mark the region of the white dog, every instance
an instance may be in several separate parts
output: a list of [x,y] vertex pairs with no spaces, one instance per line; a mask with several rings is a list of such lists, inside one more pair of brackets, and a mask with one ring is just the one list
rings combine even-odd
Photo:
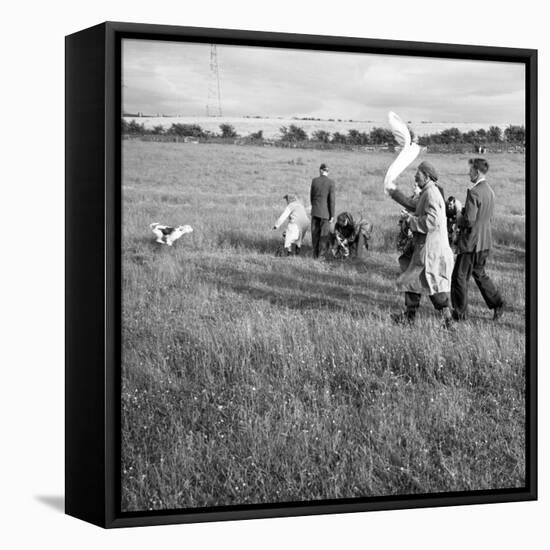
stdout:
[[190,225],[182,225],[174,227],[163,225],[156,222],[149,225],[156,238],[156,242],[170,246],[183,235],[194,231]]

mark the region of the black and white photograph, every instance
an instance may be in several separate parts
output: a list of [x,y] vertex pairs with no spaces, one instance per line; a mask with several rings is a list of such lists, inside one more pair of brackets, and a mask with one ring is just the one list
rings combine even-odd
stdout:
[[5,6],[2,106],[3,223],[7,233],[3,260],[2,420],[2,548],[105,550],[199,549],[248,550],[317,549],[456,550],[545,548],[550,512],[550,470],[546,468],[550,417],[550,306],[547,208],[550,203],[549,107],[550,37],[542,3],[500,4],[466,0],[452,4],[429,0],[368,3],[223,0],[195,3],[125,0],[73,4],[30,1]]
[[526,330],[528,180],[526,166],[526,65],[520,62],[274,47],[186,41],[124,38],[121,44],[121,275],[120,512],[154,512],[247,506],[362,501],[373,498],[470,494],[526,488],[527,335]]

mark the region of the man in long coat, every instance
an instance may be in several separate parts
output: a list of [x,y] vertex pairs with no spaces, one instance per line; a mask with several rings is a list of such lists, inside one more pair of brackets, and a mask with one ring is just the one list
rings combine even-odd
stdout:
[[494,213],[494,193],[486,180],[486,174],[489,168],[487,161],[481,158],[469,160],[469,171],[471,186],[468,190],[465,204],[459,224],[458,249],[458,254],[452,277],[452,290],[453,316],[458,320],[466,319],[468,303],[468,286],[469,280],[472,275],[488,307],[493,310],[493,319],[498,320],[502,315],[504,307],[504,302],[498,289],[485,271],[485,267],[492,245],[491,219]]
[[320,176],[313,179],[311,185],[310,191],[311,211],[311,225],[313,257],[318,258],[322,253],[323,257],[328,251],[330,243],[330,225],[333,223],[335,214],[335,184],[328,176],[328,166],[324,163],[320,165]]
[[[390,196],[404,208],[400,223],[401,230],[399,238],[407,240],[403,243],[402,253],[398,260],[402,271],[406,270],[410,262],[413,251],[412,240],[409,236],[409,218],[408,214],[415,214],[419,199],[420,191],[417,186],[413,195],[410,197],[397,188],[389,189]],[[445,199],[444,189],[438,180],[437,174],[433,166],[426,162],[421,164],[422,167],[430,166],[431,170],[431,177],[435,178],[435,184],[444,201]],[[447,224],[448,226],[448,217]]]
[[[448,242],[445,203],[441,192],[436,184],[438,177],[435,168],[429,163],[425,161],[419,165],[415,175],[415,181],[420,190],[414,213],[409,216],[409,224],[413,234],[412,253],[407,257],[400,257],[400,263],[403,271],[397,280],[397,288],[405,293],[406,312],[394,316],[394,321],[414,321],[423,294],[428,295],[435,309],[441,312],[446,324],[451,323],[451,314],[449,293],[454,260],[453,254]],[[396,192],[390,192],[392,198]]]

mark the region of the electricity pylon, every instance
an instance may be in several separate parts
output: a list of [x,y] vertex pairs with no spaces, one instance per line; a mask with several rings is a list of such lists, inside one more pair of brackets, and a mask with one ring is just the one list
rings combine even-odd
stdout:
[[210,52],[210,68],[208,86],[208,96],[206,108],[207,117],[222,117],[220,83],[216,45],[212,44]]

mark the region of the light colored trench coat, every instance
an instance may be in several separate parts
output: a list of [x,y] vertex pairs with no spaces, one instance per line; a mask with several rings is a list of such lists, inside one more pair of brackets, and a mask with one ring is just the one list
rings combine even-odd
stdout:
[[401,291],[431,295],[443,292],[450,292],[451,280],[454,262],[454,257],[448,242],[446,213],[444,200],[439,190],[431,180],[421,191],[414,215],[410,219],[410,227],[413,233],[413,253],[405,270],[397,279],[397,288]]

